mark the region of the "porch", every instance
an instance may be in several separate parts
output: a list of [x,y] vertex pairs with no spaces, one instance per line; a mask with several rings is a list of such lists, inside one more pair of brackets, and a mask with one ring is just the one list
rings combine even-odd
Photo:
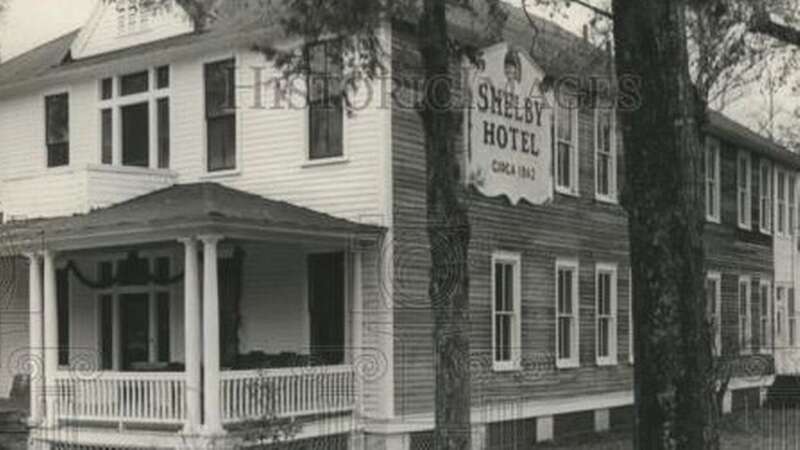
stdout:
[[362,348],[360,319],[363,299],[362,254],[375,251],[381,229],[353,223],[283,203],[278,203],[213,184],[176,186],[82,216],[44,221],[15,234],[14,243],[25,248],[29,261],[30,339],[31,361],[38,366],[31,380],[31,422],[41,429],[95,428],[152,429],[204,436],[222,436],[253,421],[348,416],[359,406],[360,386],[353,367]]

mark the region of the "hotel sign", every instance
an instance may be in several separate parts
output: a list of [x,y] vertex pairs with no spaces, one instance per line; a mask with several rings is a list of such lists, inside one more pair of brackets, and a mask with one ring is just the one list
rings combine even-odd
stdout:
[[549,202],[553,196],[551,133],[552,114],[551,103],[542,91],[543,71],[523,53],[503,42],[484,50],[479,66],[470,65],[468,80],[470,108],[466,108],[467,165],[469,182],[483,194],[490,197],[505,196],[515,205],[522,198],[535,205]]

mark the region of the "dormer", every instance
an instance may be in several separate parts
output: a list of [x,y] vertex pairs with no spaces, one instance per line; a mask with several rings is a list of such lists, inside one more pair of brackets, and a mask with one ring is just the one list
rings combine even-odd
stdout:
[[91,17],[71,46],[71,55],[73,59],[80,59],[129,47],[143,44],[179,35],[193,32],[194,28],[190,17],[182,7],[174,0],[98,0]]

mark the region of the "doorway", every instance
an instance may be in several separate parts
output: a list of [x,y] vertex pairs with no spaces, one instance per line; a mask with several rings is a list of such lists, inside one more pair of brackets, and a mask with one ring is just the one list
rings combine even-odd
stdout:
[[121,363],[123,371],[130,371],[135,369],[135,365],[149,362],[149,293],[120,295],[120,313],[122,317],[121,324]]

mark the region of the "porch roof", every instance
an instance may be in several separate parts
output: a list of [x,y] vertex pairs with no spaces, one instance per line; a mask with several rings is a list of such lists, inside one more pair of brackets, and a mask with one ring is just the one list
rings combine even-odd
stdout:
[[158,241],[205,234],[217,234],[233,238],[263,238],[274,237],[306,240],[340,238],[355,241],[374,241],[384,232],[383,227],[350,221],[285,202],[273,200],[211,182],[176,185],[134,198],[108,207],[96,209],[86,214],[72,216],[11,222],[1,228],[3,237],[0,247],[17,246],[20,251],[40,247],[43,242],[52,249],[75,249]]

